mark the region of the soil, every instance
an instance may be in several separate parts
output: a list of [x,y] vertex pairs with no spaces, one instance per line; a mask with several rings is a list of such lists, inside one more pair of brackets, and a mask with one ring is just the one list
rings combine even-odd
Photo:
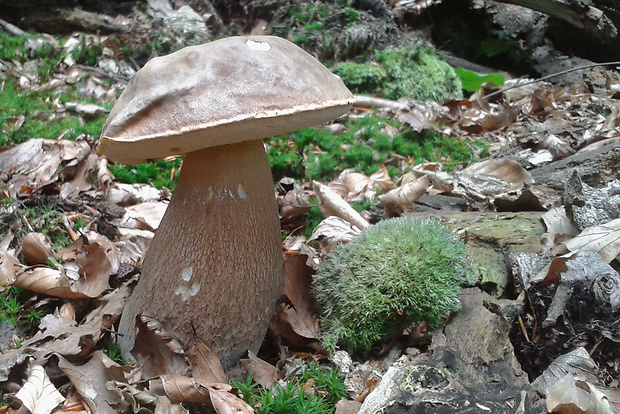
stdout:
[[528,336],[524,335],[518,317],[513,323],[510,335],[510,339],[514,347],[516,357],[523,370],[528,373],[531,382],[542,373],[552,361],[578,347],[584,347],[599,367],[599,379],[608,386],[620,376],[620,321],[610,308],[593,307],[594,300],[589,289],[585,286],[575,289],[563,313],[555,324],[546,328],[541,327],[556,290],[556,285],[547,286],[540,284],[529,288],[524,311],[520,316]]

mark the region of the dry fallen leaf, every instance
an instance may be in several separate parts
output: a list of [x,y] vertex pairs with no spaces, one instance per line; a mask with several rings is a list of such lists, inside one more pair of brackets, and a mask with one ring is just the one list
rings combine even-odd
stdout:
[[240,398],[232,393],[233,387],[227,384],[211,383],[182,376],[173,376],[168,375],[159,377],[167,397],[174,402],[184,402],[202,404],[211,403],[217,414],[238,413],[252,413],[255,411],[251,407]]
[[546,395],[546,404],[548,412],[560,414],[615,414],[606,395],[601,392],[594,384],[576,378],[571,375],[566,375],[548,388]]
[[194,336],[188,345],[186,352],[191,368],[192,378],[212,383],[227,383],[227,378],[217,353],[203,340]]
[[116,408],[121,401],[120,396],[116,393],[107,389],[106,385],[107,381],[113,380],[122,382],[126,380],[124,372],[127,372],[127,368],[123,369],[120,365],[116,363],[99,350],[94,352],[88,362],[82,365],[73,365],[63,358],[59,358],[58,366],[67,376],[72,384],[84,399],[89,408],[93,411],[101,410],[103,412],[105,406]]
[[315,193],[321,204],[320,209],[325,217],[334,216],[340,217],[360,229],[366,228],[369,224],[360,214],[343,199],[327,186],[315,181],[313,187]]
[[35,364],[31,364],[29,368],[28,379],[21,389],[16,393],[15,397],[22,401],[24,405],[29,409],[32,414],[48,414],[61,403],[66,399],[64,398],[51,382],[42,366]]
[[25,262],[30,265],[41,264],[45,264],[48,259],[53,253],[51,244],[47,236],[42,233],[31,232],[25,235],[22,241],[22,253],[24,256]]
[[414,181],[410,181],[394,189],[383,195],[379,196],[379,199],[384,203],[385,211],[385,216],[388,218],[400,216],[402,213],[411,211],[413,207],[413,203],[425,194],[430,184],[430,180],[426,175]]
[[520,166],[516,161],[504,159],[499,159],[497,160],[487,160],[472,164],[461,172],[461,176],[470,179],[476,176],[483,176],[495,178],[511,184],[514,189],[522,188],[526,184],[532,184],[534,181],[530,173]]
[[333,251],[339,243],[345,243],[347,242],[360,233],[360,229],[354,226],[348,221],[336,216],[330,216],[321,221],[315,228],[308,242],[318,241],[322,250],[327,253]]
[[580,250],[588,250],[597,252],[608,264],[620,254],[620,219],[615,219],[603,225],[587,228],[574,238],[564,242],[567,248],[572,252]]
[[131,353],[137,362],[136,366],[141,368],[143,378],[151,378],[163,375],[187,375],[189,371],[189,364],[182,348],[181,344],[168,333],[163,327],[160,322],[150,316],[143,313],[137,316],[136,326],[138,330],[135,340],[134,346]]
[[251,374],[254,381],[266,389],[270,388],[275,384],[278,379],[278,369],[265,361],[259,358],[249,350],[248,354],[248,358],[240,360],[240,364],[248,374]]

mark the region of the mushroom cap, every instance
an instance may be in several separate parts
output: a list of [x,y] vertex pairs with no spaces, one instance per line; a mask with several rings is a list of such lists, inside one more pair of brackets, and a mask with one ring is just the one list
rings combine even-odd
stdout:
[[347,112],[355,100],[339,77],[332,73],[311,55],[287,40],[272,36],[242,36],[226,38],[197,46],[187,47],[169,55],[152,59],[134,76],[112,110],[103,128],[99,151],[115,162],[138,164],[172,155],[182,154],[210,147],[264,138],[328,122]]

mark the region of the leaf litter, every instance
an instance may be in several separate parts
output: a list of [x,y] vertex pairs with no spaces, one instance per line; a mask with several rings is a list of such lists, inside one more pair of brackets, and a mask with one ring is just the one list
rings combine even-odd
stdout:
[[[560,363],[568,348],[586,347],[598,370],[589,365],[587,382],[568,371],[548,380],[542,390],[551,409],[589,398],[601,413],[609,408],[604,401],[619,404],[608,386],[618,382],[619,336],[616,324],[618,251],[617,183],[613,169],[603,165],[598,181],[579,182],[589,177],[571,174],[566,207],[561,202],[565,190],[535,177],[530,172],[575,156],[618,146],[619,104],[611,95],[593,95],[581,86],[563,87],[540,83],[512,89],[487,102],[482,88],[468,100],[424,103],[359,97],[352,118],[362,117],[368,108],[409,125],[415,132],[429,129],[459,137],[464,145],[481,138],[490,144],[490,158],[453,172],[442,171],[441,164],[432,165],[395,156],[387,162],[404,173],[394,182],[383,165],[375,174],[347,171],[332,183],[306,183],[278,194],[283,229],[290,228],[312,207],[308,200],[315,196],[324,218],[308,240],[291,232],[286,239],[284,290],[276,308],[272,330],[278,340],[271,361],[295,357],[290,349],[303,348],[320,355],[320,328],[309,287],[316,268],[337,243],[346,243],[377,218],[414,213],[423,206],[421,199],[439,195],[467,201],[468,210],[545,209],[552,213],[543,218],[547,226],[546,253],[552,257],[565,248],[575,256],[557,257],[538,280],[523,282],[527,305],[510,333],[518,359],[533,379]],[[2,344],[0,378],[11,392],[33,412],[49,412],[63,402],[102,412],[128,409],[147,412],[188,412],[180,402],[209,404],[218,412],[253,412],[227,382],[216,355],[200,337],[191,344],[178,344],[156,321],[143,314],[134,366],[117,364],[100,349],[104,338],[114,338],[115,329],[149,243],[166,208],[170,193],[148,185],[116,183],[105,161],[93,152],[94,138],[85,135],[74,141],[34,138],[0,153],[0,193],[16,203],[2,205],[3,219],[12,224],[3,230],[0,275],[3,288],[19,287],[46,298],[43,306],[54,311],[42,317],[33,336]],[[48,205],[58,209],[71,244],[59,249],[47,235],[30,229],[25,209]],[[9,72],[20,74],[22,89],[47,90],[66,88],[86,71],[74,66],[65,76],[43,83],[23,66],[13,62]],[[281,378],[281,368],[251,355],[242,365],[266,386]],[[103,106],[68,102],[60,108],[88,116],[108,112]],[[50,383],[45,370],[61,369],[69,392],[62,396]],[[89,93],[103,100],[112,100],[123,83],[106,88],[90,84]],[[350,203],[372,201],[379,211],[355,211]],[[590,306],[597,291],[606,294],[609,305]],[[368,381],[353,397],[365,396],[377,382]],[[90,222],[85,230],[72,228],[76,217]],[[19,114],[9,126],[19,130],[26,117]],[[595,262],[606,270],[592,274]],[[522,260],[539,260],[536,254]]]

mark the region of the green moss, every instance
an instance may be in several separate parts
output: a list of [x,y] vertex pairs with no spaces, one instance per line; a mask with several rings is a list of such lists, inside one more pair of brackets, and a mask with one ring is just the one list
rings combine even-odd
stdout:
[[177,158],[171,161],[160,160],[150,163],[136,165],[114,164],[110,166],[110,170],[115,177],[116,181],[129,184],[140,183],[150,184],[160,189],[163,187],[173,190],[176,186],[179,169],[183,158]]
[[438,327],[447,314],[460,308],[459,295],[461,284],[473,282],[473,277],[467,261],[464,243],[447,228],[432,220],[414,220],[408,217],[383,221],[365,230],[347,244],[339,245],[314,278],[313,289],[320,311],[324,345],[329,351],[333,351],[339,346],[350,352],[366,354],[383,343],[392,339],[410,324],[425,321],[431,329]]
[[[285,176],[301,178],[305,180],[314,180],[329,181],[345,169],[352,168],[359,172],[369,175],[375,172],[387,161],[395,154],[411,159],[416,163],[427,161],[441,161],[445,170],[450,171],[460,165],[476,160],[485,147],[483,143],[466,144],[453,137],[446,137],[429,130],[418,133],[398,122],[375,116],[368,116],[353,122],[346,122],[347,129],[344,133],[334,134],[322,129],[307,128],[290,134],[268,139],[268,148],[267,153],[274,177],[276,181]],[[387,164],[387,169],[394,178],[402,174],[400,169]],[[389,133],[385,129],[389,127],[398,133]]]
[[[87,99],[77,96],[77,92],[73,90],[62,93],[58,91],[38,92],[22,91],[14,78],[7,78],[4,84],[4,89],[0,95],[0,108],[4,109],[0,119],[0,146],[5,146],[11,143],[16,144],[23,142],[31,138],[44,138],[55,139],[61,135],[66,139],[74,139],[81,134],[88,134],[92,136],[98,136],[105,121],[105,115],[94,117],[84,118],[72,112],[68,112],[54,120],[48,120],[57,112],[53,103],[60,93],[61,102],[68,102],[95,103],[92,99]],[[19,115],[23,115],[26,119],[20,128],[14,128],[13,124]],[[107,108],[112,106],[108,104],[96,103]]]
[[357,93],[373,94],[389,99],[409,98],[421,101],[432,100],[441,101],[454,98],[459,99],[463,97],[461,81],[452,68],[445,62],[437,58],[431,50],[423,50],[419,48],[404,47],[384,50],[377,53],[373,62],[360,63],[346,62],[339,65],[336,71],[348,87]]

